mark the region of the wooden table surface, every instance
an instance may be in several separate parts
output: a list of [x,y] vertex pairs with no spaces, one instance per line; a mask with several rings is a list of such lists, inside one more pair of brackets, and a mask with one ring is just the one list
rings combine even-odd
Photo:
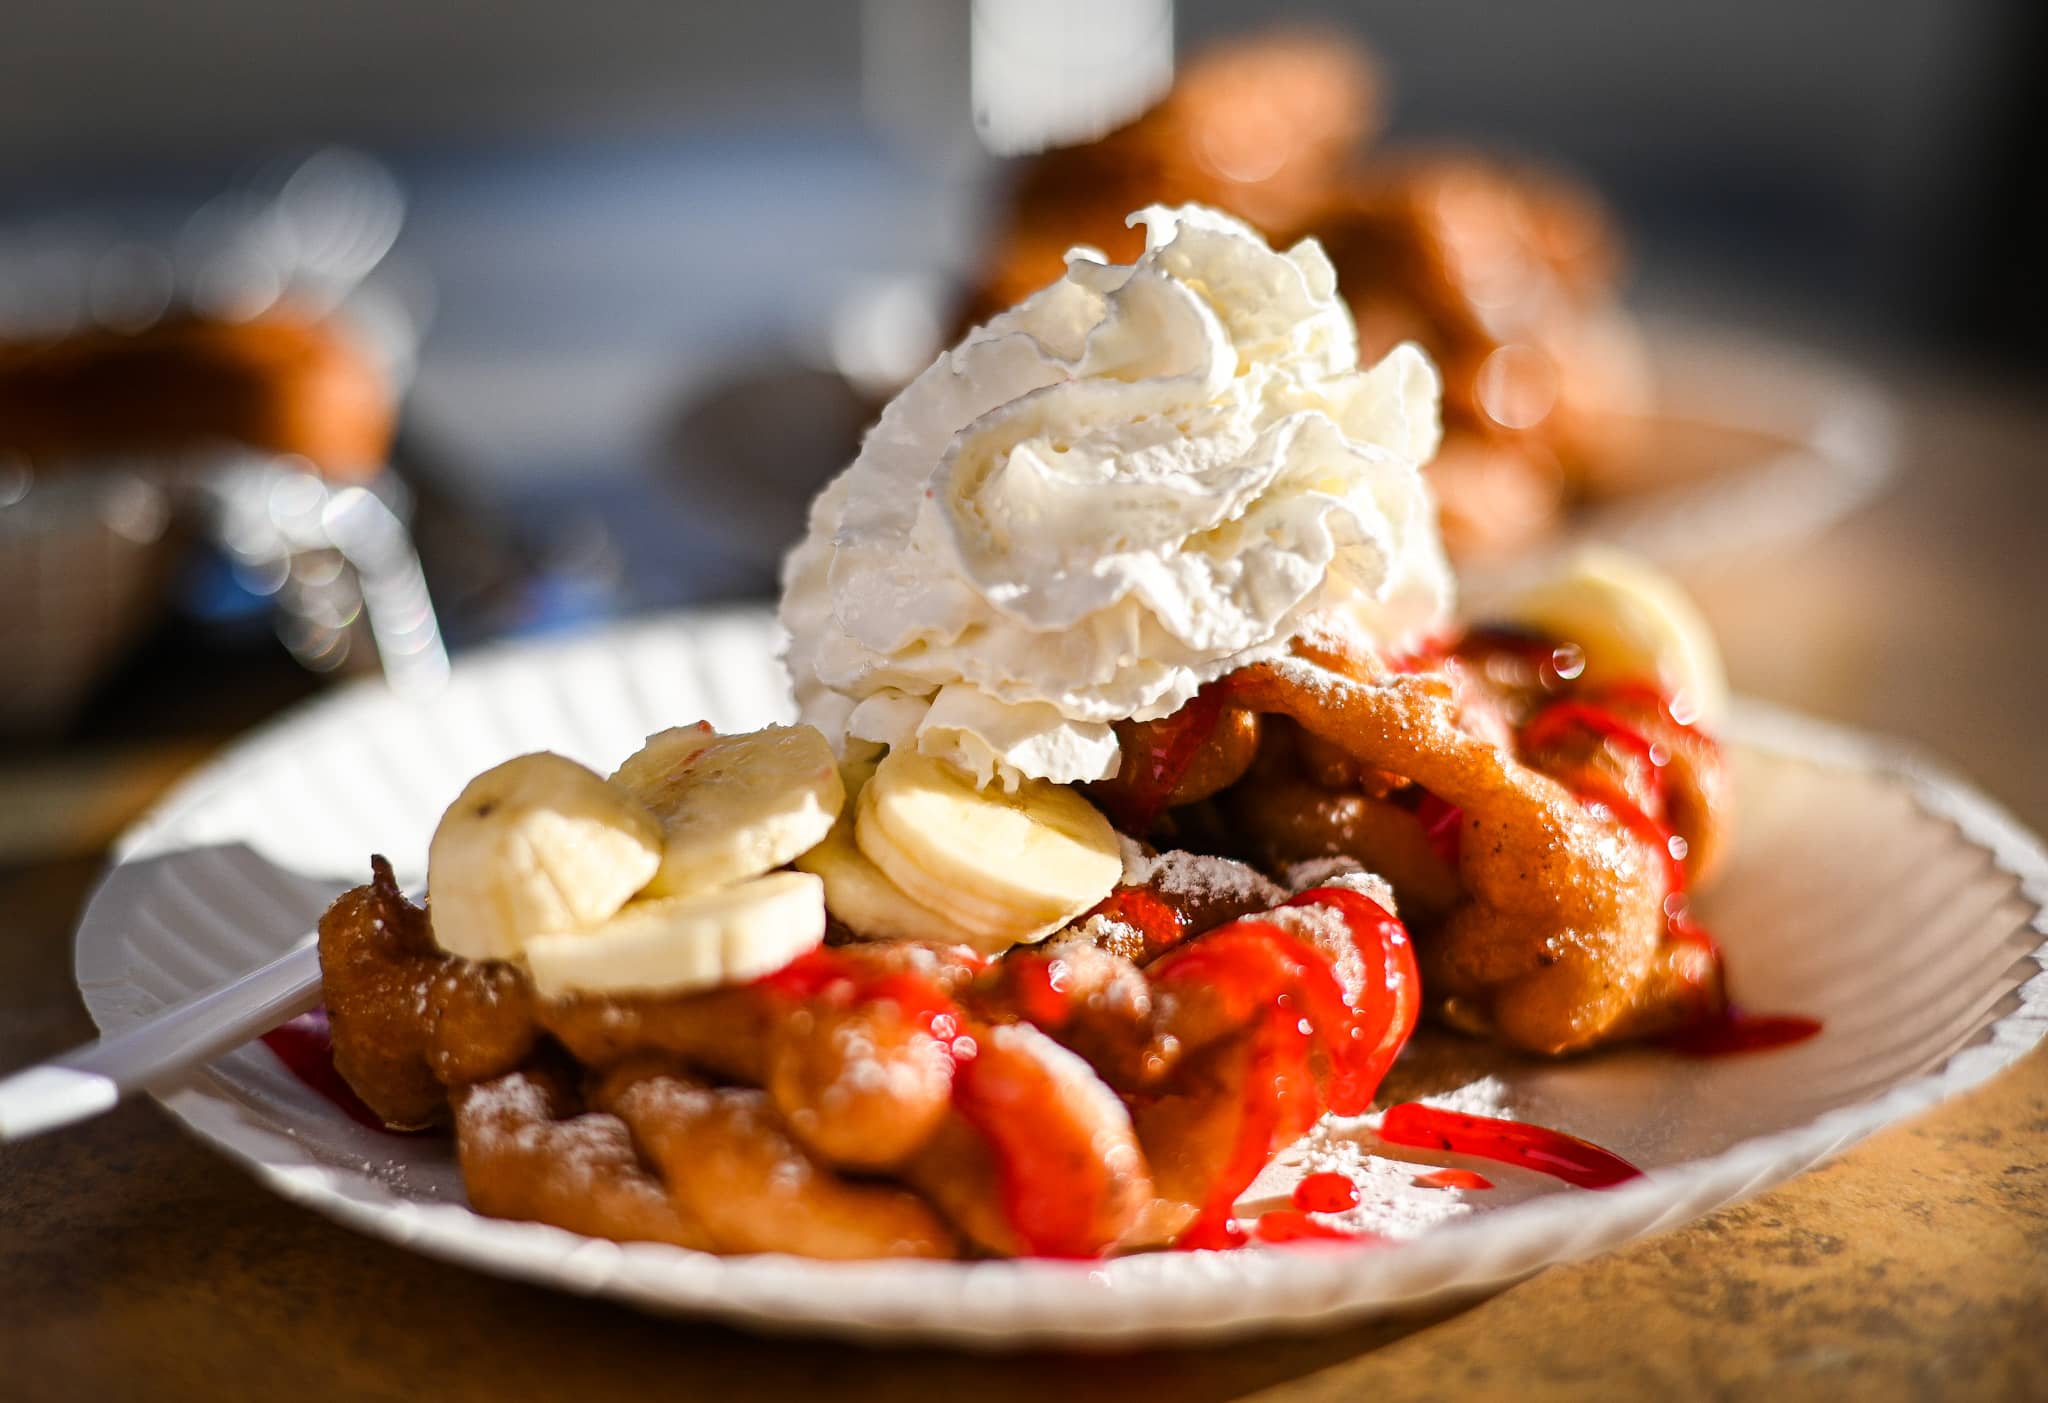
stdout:
[[[989,1359],[757,1338],[495,1280],[362,1238],[270,1195],[171,1126],[154,1104],[129,1105],[93,1124],[0,1151],[0,1399],[367,1398],[457,1400],[742,1397],[1172,1399],[1667,1398],[2048,1398],[2048,1056],[2038,1051],[1990,1085],[1871,1140],[1788,1185],[1679,1231],[1543,1275],[1489,1298],[1408,1318],[1201,1350]],[[1905,475],[1893,494],[1815,542],[1687,573],[1724,637],[1737,685],[1755,694],[1925,742],[2037,829],[2048,827],[2048,725],[2042,721],[2048,638],[2048,416],[2035,385],[1967,390],[1920,376],[1905,397]],[[41,1059],[93,1032],[69,982],[69,931],[99,862],[78,855],[0,868],[0,1071]]]

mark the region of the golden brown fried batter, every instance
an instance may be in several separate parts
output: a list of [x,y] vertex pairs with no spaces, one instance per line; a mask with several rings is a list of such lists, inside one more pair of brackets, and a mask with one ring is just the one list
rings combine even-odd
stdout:
[[531,1053],[536,1035],[530,987],[522,974],[509,966],[459,960],[445,954],[433,942],[426,911],[405,899],[387,860],[373,856],[373,882],[342,894],[323,915],[319,925],[319,954],[337,1067],[361,1099],[393,1128],[414,1129],[442,1122],[447,1114],[446,1086],[488,1080],[517,1068]]
[[1276,780],[1241,787],[1230,796],[1226,809],[1247,850],[1270,870],[1282,870],[1317,858],[1346,857],[1385,877],[1402,896],[1404,919],[1426,926],[1448,914],[1463,897],[1457,871],[1438,855],[1412,809],[1358,791],[1299,781]]
[[924,1200],[904,1188],[845,1178],[801,1147],[762,1091],[737,1088],[713,1088],[660,1061],[638,1060],[614,1068],[593,1091],[593,1103],[623,1119],[648,1161],[657,1166],[674,1202],[702,1227],[714,1252],[784,1252],[816,1258],[949,1257],[959,1253],[955,1235]]
[[580,1111],[564,1070],[538,1065],[453,1092],[458,1156],[471,1206],[489,1216],[546,1223],[575,1232],[622,1241],[657,1241],[700,1250],[714,1250],[713,1238],[680,1208],[658,1178],[643,1165],[623,1121],[610,1114]]
[[603,1070],[644,1052],[667,1054],[717,1079],[760,1085],[766,1080],[771,1034],[783,1012],[751,987],[743,986],[685,995],[579,995],[539,1001],[535,1014],[541,1026],[586,1067]]
[[1460,727],[1454,682],[1444,673],[1399,674],[1330,657],[1367,674],[1364,681],[1302,658],[1257,665],[1235,676],[1232,696],[1244,704],[1288,716],[1309,732],[1351,751],[1363,764],[1398,771],[1461,810],[1459,877],[1466,897],[1418,949],[1431,998],[1456,999],[1511,1044],[1543,1053],[1567,1052],[1685,1022],[1719,1002],[1698,948],[1673,939],[1664,907],[1667,885],[1662,859],[1605,812],[1582,803],[1564,786]]
[[[582,996],[542,1001],[536,1013],[543,1026],[588,1067],[603,1069],[646,1053],[662,1053],[716,1080],[766,1088],[799,1141],[834,1163],[860,1172],[887,1169],[915,1150],[945,1112],[950,1085],[950,1068],[938,1043],[891,1002],[869,1003],[846,1008],[793,1005],[788,998],[757,984],[675,996]],[[930,980],[942,993],[962,984],[979,964],[969,953],[904,942],[845,946],[841,961],[873,975],[910,974]]]
[[[956,1255],[962,1240],[933,1204],[960,1218],[984,1251],[999,1247],[1009,1181],[994,1169],[949,1182],[930,1202],[898,1184],[846,1177],[944,1162],[924,1150],[942,1135],[970,1137],[992,1167],[1010,1115],[1029,1116],[1026,1155],[1058,1170],[1043,1182],[1077,1206],[1064,1247],[1085,1254],[1113,1245],[1151,1202],[1144,1165],[1122,1106],[1082,1062],[1028,1028],[983,1030],[968,1103],[956,1095],[954,1063],[929,1026],[890,996],[838,1003],[757,984],[683,995],[539,1000],[516,967],[470,963],[435,948],[424,911],[405,900],[381,859],[371,883],[343,895],[323,918],[321,938],[337,1066],[380,1115],[409,1128],[436,1122],[453,1106],[459,1158],[477,1210],[624,1240],[656,1240],[721,1252],[782,1251],[824,1257]],[[906,978],[943,1000],[983,965],[967,951],[900,942],[834,951],[835,967],[859,978]],[[589,1111],[577,1101],[574,1069],[553,1038],[595,1076]]]
[[844,1008],[818,1007],[794,1011],[772,1035],[767,1090],[798,1140],[827,1161],[853,1171],[882,1172],[897,1167],[928,1139],[951,1108],[953,1068],[948,1049],[894,1000],[878,1000]]

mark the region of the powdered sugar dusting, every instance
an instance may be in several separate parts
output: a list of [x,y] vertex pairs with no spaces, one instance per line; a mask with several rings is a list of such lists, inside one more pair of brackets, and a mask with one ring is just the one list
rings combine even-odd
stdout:
[[1331,907],[1317,906],[1281,907],[1260,918],[1262,922],[1272,925],[1298,938],[1306,940],[1325,950],[1341,950],[1349,940],[1350,930],[1348,921],[1342,912]]
[[[1341,1213],[1313,1215],[1316,1220],[1343,1231],[1402,1239],[1416,1237],[1445,1222],[1550,1192],[1574,1192],[1539,1174],[1487,1162],[1486,1174],[1497,1186],[1489,1190],[1447,1189],[1420,1184],[1418,1178],[1435,1170],[1465,1163],[1464,1157],[1381,1143],[1376,1136],[1385,1109],[1348,1120],[1327,1116],[1264,1170],[1238,1202],[1237,1215],[1246,1219],[1286,1203],[1296,1184],[1312,1173],[1335,1172],[1350,1180],[1359,1190],[1360,1203]],[[1508,1084],[1488,1074],[1416,1099],[1437,1108],[1468,1114],[1515,1120]]]
[[589,1186],[611,1178],[620,1166],[639,1167],[626,1124],[613,1115],[591,1112],[560,1120],[553,1119],[547,1090],[521,1072],[490,1082],[477,1085],[465,1091],[458,1115],[463,1140],[481,1155],[529,1154],[547,1157],[552,1172],[572,1186]]
[[1136,844],[1127,844],[1124,851],[1124,884],[1147,887],[1176,905],[1210,906],[1214,905],[1275,903],[1287,894],[1250,866],[1228,858],[1176,850],[1151,855]]
[[1339,855],[1312,859],[1289,866],[1282,873],[1283,883],[1290,892],[1297,894],[1311,889],[1326,887],[1354,891],[1366,896],[1391,914],[1397,914],[1393,890],[1386,879],[1367,870],[1354,859]]
[[1103,914],[1096,914],[1088,917],[1048,943],[1050,949],[1066,939],[1076,939],[1111,951],[1142,950],[1145,942],[1144,932],[1127,923]]
[[[1300,658],[1284,657],[1273,660],[1270,665],[1277,674],[1299,689],[1311,695],[1322,698],[1334,697],[1341,689],[1342,685],[1354,681],[1327,668]],[[1372,684],[1353,683],[1360,686]]]

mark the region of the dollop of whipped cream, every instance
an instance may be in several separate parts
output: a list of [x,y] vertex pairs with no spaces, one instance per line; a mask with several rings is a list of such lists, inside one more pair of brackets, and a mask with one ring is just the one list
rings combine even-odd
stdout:
[[966,336],[890,402],[854,460],[813,502],[807,536],[785,562],[781,619],[791,639],[787,658],[802,716],[843,748],[912,747],[1007,788],[1030,776],[1066,784],[1114,776],[1121,758],[1112,722],[1170,716],[1207,683],[1251,662],[1279,655],[1304,627],[1337,632],[1370,649],[1403,650],[1442,626],[1453,591],[1421,469],[1439,440],[1438,375],[1419,349],[1402,345],[1369,370],[1359,368],[1355,330],[1326,255],[1313,239],[1277,253],[1249,226],[1205,207],[1152,207],[1131,216],[1146,225],[1148,250],[1133,266],[1110,265],[1077,248],[1062,279]]

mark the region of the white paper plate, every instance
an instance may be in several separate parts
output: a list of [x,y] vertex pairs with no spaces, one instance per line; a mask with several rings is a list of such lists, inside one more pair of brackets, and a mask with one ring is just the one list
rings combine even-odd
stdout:
[[[1476,1162],[1501,1187],[1470,1195],[1414,1187],[1411,1157],[1376,1158],[1369,1129],[1327,1125],[1315,1135],[1315,1157],[1349,1164],[1367,1185],[1365,1222],[1402,1237],[1398,1243],[1149,1255],[1096,1264],[1040,1262],[820,1264],[776,1256],[724,1259],[658,1245],[621,1245],[474,1215],[465,1206],[448,1142],[368,1132],[302,1086],[258,1045],[241,1050],[161,1098],[171,1112],[277,1192],[368,1233],[485,1270],[761,1329],[978,1345],[1128,1343],[1310,1326],[1482,1290],[1677,1224],[1785,1179],[1852,1141],[1978,1082],[2034,1045],[2048,1029],[2048,862],[2038,842],[1982,797],[1895,748],[1773,711],[1744,707],[1734,731],[1742,832],[1728,875],[1702,907],[1728,951],[1736,997],[1748,1007],[1823,1017],[1824,1034],[1795,1048],[1703,1063],[1642,1050],[1559,1064],[1518,1061],[1470,1044],[1431,1038],[1397,1072],[1396,1095],[1439,1095],[1584,1135],[1647,1168],[1645,1179],[1593,1193]],[[759,613],[697,613],[561,642],[504,649],[469,660],[437,701],[406,704],[371,686],[344,689],[254,734],[183,785],[125,839],[78,932],[76,967],[83,998],[108,1033],[269,957],[305,932],[333,891],[360,880],[375,849],[416,879],[437,813],[468,776],[507,755],[544,746],[608,767],[653,729],[705,716],[722,726],[753,726],[787,714],[773,625]]]

